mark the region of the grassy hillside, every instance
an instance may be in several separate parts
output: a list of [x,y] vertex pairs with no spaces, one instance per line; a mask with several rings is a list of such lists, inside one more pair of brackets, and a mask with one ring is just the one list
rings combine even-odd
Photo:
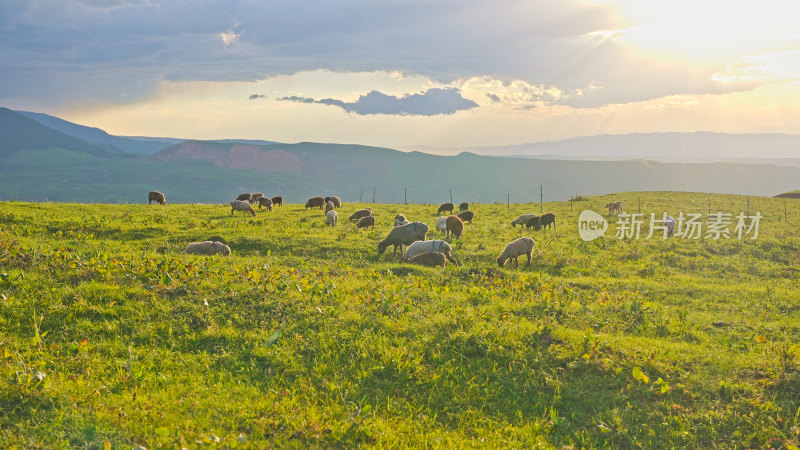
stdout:
[[[102,205],[0,202],[0,378],[0,447],[26,446],[147,447],[329,447],[333,446],[530,447],[787,447],[800,444],[800,230],[800,211],[788,209],[789,224],[784,221],[784,199],[751,198],[751,211],[763,214],[758,240],[617,240],[612,236],[585,243],[577,237],[578,210],[602,211],[607,201],[621,199],[629,212],[641,201],[642,212],[704,212],[708,210],[737,213],[747,208],[744,197],[664,192],[608,195],[581,202],[545,204],[558,216],[557,229],[533,233],[508,225],[518,214],[539,210],[537,205],[474,205],[476,219],[452,245],[461,266],[433,269],[407,265],[375,250],[398,212],[433,226],[436,208],[420,205],[343,205],[337,229],[324,227],[322,213],[291,204],[249,218],[217,205]],[[531,234],[537,242],[531,267],[498,268],[494,260],[508,241]],[[230,257],[199,257],[180,253],[187,243],[215,236],[225,239],[234,251]],[[344,218],[363,206],[373,206],[378,224],[374,231],[355,231]]]

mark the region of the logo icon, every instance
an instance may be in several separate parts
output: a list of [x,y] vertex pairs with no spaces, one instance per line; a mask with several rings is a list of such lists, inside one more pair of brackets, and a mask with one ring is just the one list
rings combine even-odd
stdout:
[[580,213],[579,218],[578,229],[581,239],[585,241],[591,241],[604,235],[608,228],[608,222],[602,215],[590,210],[584,210]]

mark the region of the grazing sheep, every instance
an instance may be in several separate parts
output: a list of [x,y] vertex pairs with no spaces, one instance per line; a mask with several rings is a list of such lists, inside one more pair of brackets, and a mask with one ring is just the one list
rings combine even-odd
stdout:
[[401,258],[402,261],[407,262],[417,255],[425,253],[436,252],[440,252],[451,262],[458,267],[458,263],[451,255],[452,249],[449,243],[443,240],[426,240],[424,241],[417,241],[408,246],[405,252]]
[[277,206],[282,206],[283,204],[283,197],[279,196],[276,196],[271,198],[273,204]]
[[452,203],[444,203],[442,204],[441,204],[437,212],[440,214],[446,211],[450,212],[452,215],[453,209],[454,211],[455,205]]
[[324,199],[323,197],[319,196],[315,197],[313,197],[308,200],[305,205],[306,210],[309,208],[314,208],[318,207],[322,210],[325,204]]
[[230,247],[221,242],[215,241],[205,241],[203,242],[189,243],[182,253],[201,255],[215,255],[220,254],[226,256],[230,255],[231,251]]
[[395,218],[394,223],[394,227],[396,227],[404,225],[409,223],[405,215],[401,214],[397,214]]
[[524,224],[525,228],[533,228],[538,231],[540,228],[540,220],[541,218],[539,216],[533,215],[533,217],[529,218],[527,222]]
[[441,216],[437,219],[435,227],[437,232],[441,233],[445,233],[447,228],[446,229],[446,224],[447,216]]
[[611,202],[606,205],[609,211],[609,215],[617,215],[622,212],[622,204],[621,200],[616,202]]
[[335,209],[334,203],[331,201],[327,201],[325,204],[325,210],[326,214],[327,212]]
[[517,225],[524,226],[530,218],[535,216],[539,217],[535,214],[525,214],[521,215],[516,219],[511,222],[512,227],[514,227]]
[[426,224],[419,222],[414,222],[399,226],[392,229],[385,239],[378,244],[378,253],[383,254],[389,245],[394,245],[394,250],[393,255],[396,255],[398,246],[402,252],[404,246],[410,245],[416,241],[421,241],[425,240],[429,228]]
[[232,208],[231,215],[233,215],[235,210],[243,211],[243,213],[250,213],[254,216],[256,215],[255,211],[249,203],[245,201],[235,200],[230,202]]
[[472,211],[466,210],[461,212],[460,211],[457,215],[463,222],[467,222],[471,223],[474,217],[474,212]]
[[250,193],[242,193],[244,194],[240,194],[236,199],[236,200],[243,201],[247,201],[249,202],[251,195]]
[[522,237],[507,244],[507,245],[500,255],[496,260],[500,267],[503,267],[506,261],[513,259],[517,267],[519,266],[518,261],[518,256],[527,255],[528,260],[526,266],[530,266],[532,258],[532,252],[535,242],[532,238],[526,237]]
[[148,195],[148,204],[150,204],[154,201],[162,205],[166,205],[166,200],[164,194],[158,191],[150,191]]
[[412,258],[407,262],[420,265],[431,267],[446,267],[447,262],[446,257],[443,253],[437,252],[430,252],[417,255]]
[[336,209],[341,208],[342,204],[341,199],[337,196],[329,196],[324,198],[325,202],[327,203],[328,201],[332,202]]
[[263,208],[262,207],[262,206],[267,207],[268,211],[272,211],[273,205],[273,203],[271,199],[266,197],[258,197],[257,200],[259,209]]
[[364,217],[371,216],[372,216],[373,212],[371,208],[364,208],[366,209],[359,210],[353,213],[348,219],[350,221],[357,221]]
[[553,226],[553,229],[556,229],[555,213],[545,213],[540,217],[539,222],[539,226],[542,227],[540,228]]
[[466,202],[462,202],[459,206],[459,211],[467,211],[469,208],[469,204]]
[[374,230],[375,221],[375,217],[373,216],[367,216],[361,218],[356,225],[356,229],[366,228],[369,227]]
[[456,238],[460,238],[462,234],[464,229],[464,225],[461,219],[454,215],[452,215],[446,218],[446,226],[447,236],[453,235]]
[[258,199],[264,196],[263,193],[252,193],[250,197],[249,202],[251,205],[257,202]]
[[673,217],[668,215],[665,220],[665,225],[667,228],[667,233],[670,237],[674,235],[674,230],[676,225],[676,221]]
[[338,221],[338,213],[334,210],[330,210],[326,212],[326,223],[327,225],[335,227]]

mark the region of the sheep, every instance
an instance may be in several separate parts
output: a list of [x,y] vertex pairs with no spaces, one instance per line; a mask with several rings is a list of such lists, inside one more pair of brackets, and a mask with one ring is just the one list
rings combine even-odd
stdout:
[[527,262],[526,267],[530,266],[532,258],[532,252],[535,242],[532,238],[526,237],[522,237],[511,242],[510,241],[496,260],[500,267],[503,267],[506,261],[513,259],[517,267],[519,266],[518,261],[518,257],[526,254],[528,259]]
[[207,256],[220,254],[224,256],[230,255],[231,251],[230,247],[221,242],[208,240],[210,241],[197,242],[188,244],[182,253],[201,255],[207,255]]
[[361,218],[356,225],[356,229],[365,228],[369,227],[374,230],[375,221],[375,217],[373,216],[367,216]]
[[331,201],[327,201],[325,205],[325,211],[326,213],[330,211],[335,209],[334,203]]
[[306,210],[309,208],[314,208],[319,207],[320,210],[322,210],[325,204],[324,199],[323,197],[319,196],[315,197],[313,197],[308,200],[305,205]]
[[411,244],[416,241],[421,241],[425,240],[429,228],[426,224],[419,222],[414,222],[399,226],[392,229],[385,239],[378,244],[378,253],[383,254],[389,245],[394,245],[394,250],[393,255],[396,255],[398,246],[402,253],[403,247]]
[[271,198],[273,204],[277,206],[282,206],[283,204],[283,197],[279,196],[276,196]]
[[405,215],[401,214],[397,214],[395,218],[394,223],[394,227],[396,227],[404,225],[409,223]]
[[357,221],[364,217],[370,216],[374,213],[373,212],[371,208],[364,208],[366,209],[359,210],[353,213],[348,219],[350,221]]
[[329,201],[333,202],[333,203],[336,209],[341,208],[342,204],[342,203],[341,199],[337,196],[328,196],[330,197],[325,197],[324,199],[326,203]]
[[536,215],[534,215],[528,219],[524,226],[529,229],[530,228],[534,228],[537,232],[540,228],[540,217]]
[[326,212],[326,223],[327,225],[335,227],[338,221],[338,213],[334,210],[330,210]]
[[431,267],[438,267],[436,266],[446,267],[446,257],[443,253],[437,252],[430,252],[428,253],[423,253],[415,256],[408,261],[408,263],[421,265]]
[[243,211],[243,213],[250,213],[254,216],[256,215],[255,211],[249,203],[245,201],[235,200],[230,202],[232,208],[231,215],[233,215],[235,210]]
[[269,210],[267,211],[272,211],[273,205],[273,203],[271,199],[266,197],[258,197],[257,200],[259,209],[261,209],[263,205],[264,206]]
[[401,258],[402,261],[407,262],[417,255],[425,253],[436,252],[442,253],[447,259],[455,265],[458,266],[458,262],[451,256],[452,248],[445,240],[426,240],[424,241],[417,241],[408,246],[405,252]]
[[517,225],[524,226],[531,217],[538,216],[535,214],[522,214],[516,219],[511,222],[512,227],[514,227]]
[[458,213],[457,216],[458,217],[464,222],[468,222],[471,224],[472,221],[474,217],[474,211],[465,210],[463,211]]
[[464,225],[461,219],[454,215],[452,215],[446,218],[446,226],[447,236],[453,235],[456,238],[460,238],[463,232]]
[[622,204],[621,200],[616,202],[611,202],[606,205],[606,209],[607,207],[609,211],[609,216],[613,215],[617,215],[622,212]]
[[459,206],[459,211],[467,211],[469,208],[469,204],[466,202],[462,202]]
[[539,222],[539,226],[543,228],[543,227],[547,227],[549,228],[551,224],[552,225],[554,230],[556,229],[556,225],[555,214],[553,213],[545,213],[540,217]]
[[264,196],[263,193],[252,193],[250,197],[249,202],[251,205],[257,202],[258,198],[260,198]]
[[674,230],[676,225],[676,221],[675,220],[672,216],[668,215],[665,220],[664,222],[667,228],[667,233],[670,237],[674,235]]
[[446,211],[450,212],[452,215],[453,209],[454,211],[455,205],[452,203],[444,203],[442,204],[441,204],[437,212],[440,214]]
[[243,201],[247,201],[249,202],[251,195],[250,193],[242,193],[244,194],[240,194],[236,199],[236,200]]
[[148,195],[148,204],[150,204],[154,201],[162,205],[166,205],[166,200],[164,194],[158,191],[150,191]]
[[445,233],[446,231],[446,224],[447,216],[441,216],[437,219],[435,227],[437,232],[441,233]]

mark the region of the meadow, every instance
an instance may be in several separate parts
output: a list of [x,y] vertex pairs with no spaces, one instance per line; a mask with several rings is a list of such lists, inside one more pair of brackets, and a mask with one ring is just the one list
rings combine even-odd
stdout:
[[[578,238],[578,213],[587,208],[605,215],[604,204],[621,199],[626,212],[738,213],[746,211],[747,197],[679,192],[631,192],[544,204],[544,211],[557,213],[557,229],[535,231],[509,225],[520,213],[539,212],[539,204],[474,204],[475,219],[460,239],[447,238],[460,265],[432,269],[401,263],[390,251],[378,256],[377,243],[387,235],[397,212],[434,227],[437,205],[347,204],[341,208],[338,228],[325,227],[323,212],[291,204],[252,216],[230,215],[230,206],[189,204],[135,205],[0,202],[0,447],[172,448],[359,447],[729,448],[798,448],[800,433],[800,201],[750,197],[750,211],[762,213],[758,239],[646,239],[647,223],[639,239],[616,239],[613,233],[587,243]],[[536,242],[531,267],[498,267],[495,259],[509,240],[531,235]],[[185,245],[219,235],[233,250],[231,257],[182,255]],[[378,221],[374,230],[356,230],[346,219],[354,210],[370,206]],[[428,239],[444,237],[431,230]]]

